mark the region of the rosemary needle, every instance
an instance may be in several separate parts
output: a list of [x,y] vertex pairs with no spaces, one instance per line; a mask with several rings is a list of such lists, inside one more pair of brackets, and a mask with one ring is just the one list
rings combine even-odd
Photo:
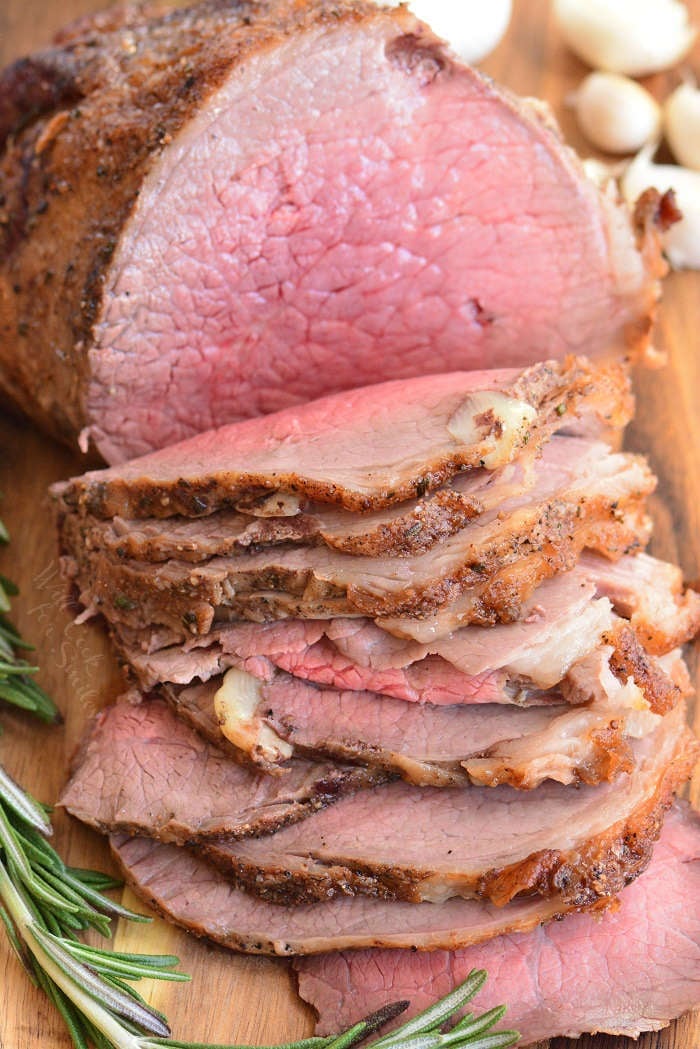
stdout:
[[[0,766],[0,922],[5,928],[11,946],[33,982],[44,991],[62,1017],[75,1049],[161,1049],[254,1049],[250,1047],[212,1046],[172,1039],[166,1018],[146,1002],[130,984],[145,977],[182,982],[190,978],[177,970],[177,957],[134,954],[87,946],[76,935],[90,927],[108,937],[114,917],[144,922],[150,920],[114,902],[103,893],[120,885],[105,874],[68,867],[46,839],[53,832],[45,809],[19,786]],[[371,1044],[366,1049],[505,1049],[519,1041],[517,1032],[492,1030],[506,1012],[503,1006],[475,1018],[472,1013],[454,1020],[483,985],[487,972],[474,970],[451,994]],[[36,668],[18,656],[18,652],[30,648],[5,617],[17,587],[0,575],[0,699],[50,722],[60,720],[52,700],[31,680]],[[347,1049],[366,1041],[410,1006],[404,1001],[387,1005],[335,1036],[306,1038],[273,1049]],[[0,543],[9,539],[0,520]]]

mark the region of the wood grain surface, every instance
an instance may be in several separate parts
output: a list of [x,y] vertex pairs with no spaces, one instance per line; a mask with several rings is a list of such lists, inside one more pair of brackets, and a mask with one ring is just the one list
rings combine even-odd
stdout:
[[[99,626],[75,626],[64,606],[64,589],[59,579],[55,543],[45,492],[49,482],[82,471],[79,457],[55,445],[0,409],[0,490],[3,496],[2,514],[12,534],[13,544],[0,554],[0,570],[22,586],[13,617],[20,628],[37,646],[41,681],[65,712],[65,725],[49,729],[3,710],[0,761],[28,788],[44,801],[54,800],[65,778],[69,759],[89,715],[118,696],[121,685],[120,673]],[[656,526],[652,549],[657,555],[678,560],[690,581],[700,579],[700,274],[682,273],[667,277],[656,343],[670,354],[666,369],[637,375],[638,413],[626,439],[629,448],[647,453],[661,481],[653,503]],[[169,1016],[176,1037],[217,1042],[268,1043],[303,1036],[312,1031],[313,1017],[296,995],[292,977],[283,961],[237,956],[199,942],[157,920],[150,926],[119,924],[115,937],[116,948],[177,953],[193,981],[187,985],[162,984],[144,989],[149,999]],[[509,35],[484,65],[486,71],[519,93],[544,97],[552,104],[568,140],[585,151],[564,100],[587,71],[565,49],[550,18],[548,0],[517,0]],[[44,997],[32,987],[0,936],[0,1046],[4,1049],[69,1048],[70,1042]],[[66,20],[102,6],[98,0],[63,0],[59,5],[40,0],[0,0],[0,66],[40,45]],[[625,1038],[585,1037],[578,1041],[552,1040],[549,1049],[622,1049],[636,1044],[641,1049],[699,1049],[700,1013],[633,1043]],[[110,868],[105,841],[58,812],[55,817],[57,846],[70,863]],[[680,80],[677,71],[646,82],[660,96]],[[695,777],[693,800],[700,803],[700,778]],[[700,49],[688,64],[700,72]],[[690,5],[700,22],[700,0]],[[126,903],[137,906],[137,901],[125,891]],[[697,651],[690,658],[697,673]]]

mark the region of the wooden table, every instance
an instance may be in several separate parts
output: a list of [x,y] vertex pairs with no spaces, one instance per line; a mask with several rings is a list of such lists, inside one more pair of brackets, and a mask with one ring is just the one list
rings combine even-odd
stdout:
[[[67,715],[63,728],[45,728],[19,716],[3,713],[4,733],[0,739],[0,761],[42,800],[54,800],[64,780],[69,757],[90,714],[117,697],[123,682],[99,626],[76,627],[63,607],[64,589],[59,579],[54,537],[44,492],[51,481],[82,471],[79,458],[8,417],[0,421],[0,490],[3,494],[2,514],[13,536],[13,544],[0,555],[0,570],[15,579],[22,588],[13,615],[21,630],[37,644],[42,668],[39,679]],[[685,272],[667,278],[656,344],[670,352],[670,365],[663,371],[638,375],[638,415],[627,436],[627,447],[648,454],[661,482],[652,503],[657,526],[652,552],[679,561],[689,580],[700,580],[700,275]],[[190,985],[160,984],[146,990],[147,996],[170,1017],[176,1037],[202,1040],[268,1043],[304,1036],[312,1030],[312,1013],[297,999],[292,978],[283,961],[236,956],[198,942],[158,920],[150,927],[120,923],[115,936],[116,948],[177,953],[193,979]],[[486,71],[518,92],[546,98],[552,103],[569,141],[585,150],[563,101],[586,71],[565,49],[551,20],[547,0],[515,0],[516,12],[506,39],[485,64]],[[0,935],[0,1048],[7,1049],[69,1048],[69,1039],[44,997],[31,986]],[[42,0],[0,0],[0,65],[45,42],[63,21],[101,6],[100,0],[67,0],[55,5]],[[102,839],[58,812],[55,819],[57,846],[70,863],[109,868],[108,850]],[[641,1037],[638,1049],[699,1049],[700,1015],[683,1018],[666,1031]],[[549,1049],[618,1049],[635,1044],[623,1038],[587,1037],[575,1043],[556,1038]],[[650,86],[661,94],[676,82],[677,74],[652,78]],[[700,802],[700,778],[696,777],[693,799]],[[694,0],[696,19],[700,22],[700,0]],[[139,906],[128,892],[123,893],[128,904]],[[697,671],[697,651],[690,658]]]

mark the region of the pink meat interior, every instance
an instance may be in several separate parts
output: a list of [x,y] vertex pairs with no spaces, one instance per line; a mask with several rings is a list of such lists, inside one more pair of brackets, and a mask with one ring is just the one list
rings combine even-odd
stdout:
[[[88,406],[97,445],[108,460],[123,459],[232,420],[270,411],[329,392],[387,379],[458,368],[524,363],[578,349],[594,354],[625,323],[626,295],[641,284],[641,260],[630,250],[631,234],[588,184],[552,132],[470,71],[452,64],[434,43],[417,50],[416,38],[402,34],[396,11],[362,24],[315,27],[242,62],[169,146],[151,171],[115,256],[92,354],[93,377]],[[611,302],[611,285],[621,294]]]

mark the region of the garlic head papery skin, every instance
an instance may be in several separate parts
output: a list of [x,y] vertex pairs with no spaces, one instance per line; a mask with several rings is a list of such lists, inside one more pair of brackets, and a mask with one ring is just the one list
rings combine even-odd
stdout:
[[[408,6],[413,13],[431,27],[436,34],[446,40],[460,57],[469,64],[477,64],[494,50],[504,36],[510,21],[512,9],[512,0],[408,0]],[[388,6],[397,6],[404,0],[385,0]]]
[[673,67],[685,56],[695,40],[696,29],[691,25],[686,5],[678,0],[554,0],[554,14],[566,43],[575,54],[594,69],[634,76],[643,76]]
[[670,227],[662,236],[662,242],[665,253],[673,269],[700,269],[700,173],[680,166],[655,164],[650,160],[656,147],[648,146],[629,164],[620,181],[623,195],[631,208],[646,189],[653,187],[663,194],[670,189],[674,189],[677,205],[683,216],[681,220]]
[[651,94],[633,80],[619,74],[594,71],[585,78],[572,100],[579,127],[590,143],[602,151],[613,154],[628,154],[635,153],[648,143],[658,137],[661,123],[661,109]]
[[676,160],[685,167],[700,171],[700,89],[688,83],[683,83],[667,99],[664,106],[663,115],[665,136]]

